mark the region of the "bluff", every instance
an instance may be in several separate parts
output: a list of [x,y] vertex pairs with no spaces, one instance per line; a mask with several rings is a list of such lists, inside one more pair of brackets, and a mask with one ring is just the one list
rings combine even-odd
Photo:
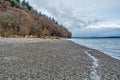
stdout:
[[5,37],[13,35],[22,36],[32,36],[30,35],[38,37],[51,36],[69,38],[71,37],[71,34],[66,28],[59,24],[58,23],[58,22],[54,20],[56,19],[47,16],[38,12],[30,6],[30,4],[24,0],[22,1],[24,2],[20,2],[19,0],[0,0],[0,36]]

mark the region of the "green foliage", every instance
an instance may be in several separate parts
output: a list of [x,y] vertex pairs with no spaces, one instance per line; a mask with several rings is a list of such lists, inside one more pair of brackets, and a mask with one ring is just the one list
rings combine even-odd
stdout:
[[29,8],[27,9],[31,11],[32,9],[32,8],[29,3],[28,0],[26,3],[26,7]]
[[11,0],[10,2],[12,7],[16,7],[16,5],[15,1]]
[[20,0],[15,0],[19,3],[20,3]]
[[26,1],[24,0],[22,1],[22,5],[26,6],[24,5],[26,5]]
[[26,6],[29,11],[33,10],[32,9],[32,6],[30,5],[28,1],[27,2],[24,0],[22,1],[22,5]]
[[19,6],[16,1],[17,0],[10,0],[10,3],[12,7],[20,8],[19,7]]

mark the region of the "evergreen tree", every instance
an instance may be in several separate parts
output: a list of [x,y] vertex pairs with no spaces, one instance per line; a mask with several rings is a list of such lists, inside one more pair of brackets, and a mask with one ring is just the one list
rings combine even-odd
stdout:
[[26,1],[24,0],[22,1],[22,5],[26,6],[24,5],[26,5]]
[[20,3],[20,0],[15,0],[19,3]]
[[32,9],[32,8],[27,0],[26,5],[27,9],[31,11]]
[[16,5],[15,1],[11,0],[10,2],[12,7],[16,7]]
[[27,2],[24,0],[22,1],[22,5],[26,6],[29,11],[33,10],[32,9],[32,5],[31,7],[28,1]]

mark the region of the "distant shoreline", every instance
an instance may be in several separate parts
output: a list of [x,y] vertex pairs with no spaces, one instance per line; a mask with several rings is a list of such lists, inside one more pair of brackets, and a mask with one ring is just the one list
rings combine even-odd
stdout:
[[82,39],[98,39],[103,38],[101,39],[108,38],[120,38],[120,36],[115,36],[111,37],[73,37],[71,38]]

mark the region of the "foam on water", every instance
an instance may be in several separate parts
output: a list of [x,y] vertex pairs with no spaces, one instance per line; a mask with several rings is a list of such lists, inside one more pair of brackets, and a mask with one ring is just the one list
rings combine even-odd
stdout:
[[99,60],[95,58],[95,57],[88,53],[88,51],[85,52],[93,61],[92,71],[90,76],[91,80],[100,80],[100,76],[97,74],[97,70],[95,69],[99,66],[98,61]]

